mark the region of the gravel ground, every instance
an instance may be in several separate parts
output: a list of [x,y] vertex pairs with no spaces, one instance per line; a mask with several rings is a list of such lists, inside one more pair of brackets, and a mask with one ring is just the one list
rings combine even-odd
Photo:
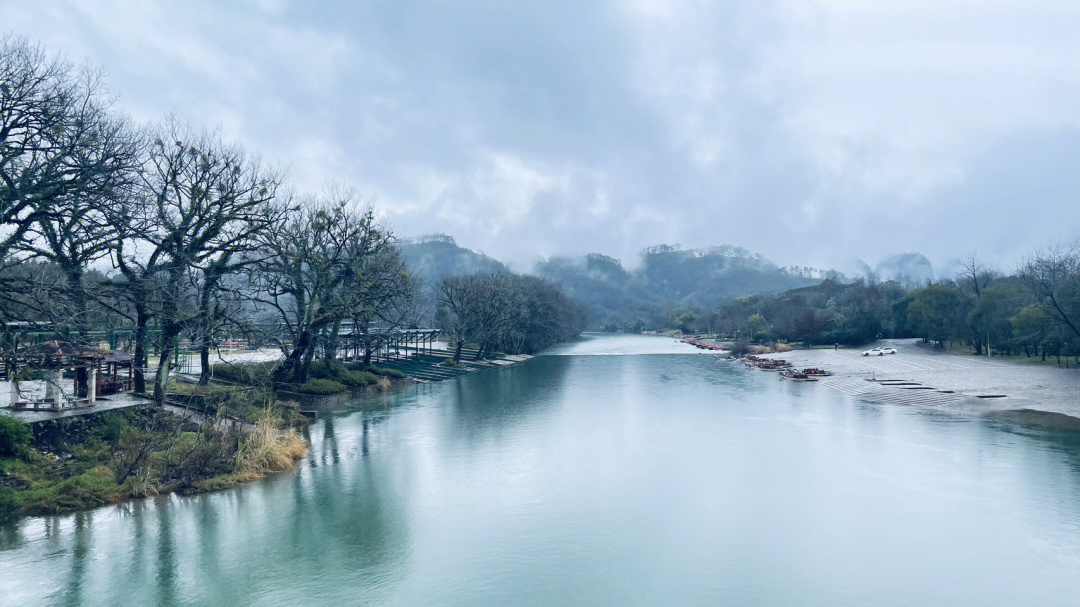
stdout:
[[[875,357],[861,357],[861,352],[872,347],[834,350],[830,349],[800,350],[768,356],[786,359],[798,368],[819,367],[832,372],[835,376],[818,383],[864,399],[882,402],[912,402],[913,394],[923,395],[925,403],[976,411],[1028,409],[1080,417],[1080,370],[943,352],[913,340],[887,340],[876,345],[890,345],[898,349],[898,354]],[[879,380],[901,380],[919,385],[897,386],[882,386]],[[977,397],[1003,395],[1003,399]],[[852,379],[879,381],[861,383]]]

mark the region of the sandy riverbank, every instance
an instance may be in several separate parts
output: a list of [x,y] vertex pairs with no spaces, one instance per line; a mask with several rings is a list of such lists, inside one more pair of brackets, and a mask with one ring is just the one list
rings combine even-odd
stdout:
[[[862,357],[859,353],[869,348],[796,350],[767,357],[786,359],[798,368],[819,367],[830,371],[835,375],[818,383],[869,401],[921,404],[973,411],[1035,410],[1080,418],[1080,371],[1004,360],[943,352],[910,339],[881,342],[897,348],[898,354],[878,357]],[[885,386],[867,379],[903,381],[918,385]],[[999,395],[1003,398],[979,398]]]

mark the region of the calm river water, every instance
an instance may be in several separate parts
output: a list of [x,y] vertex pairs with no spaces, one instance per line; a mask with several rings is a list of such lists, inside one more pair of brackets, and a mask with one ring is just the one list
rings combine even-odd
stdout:
[[820,385],[780,382],[774,374],[750,371],[661,337],[594,336],[523,364],[405,390],[312,424],[312,454],[297,470],[235,490],[194,498],[153,500],[60,517],[27,520],[0,530],[0,605],[553,605],[1080,605],[1080,433],[897,406],[859,404]]

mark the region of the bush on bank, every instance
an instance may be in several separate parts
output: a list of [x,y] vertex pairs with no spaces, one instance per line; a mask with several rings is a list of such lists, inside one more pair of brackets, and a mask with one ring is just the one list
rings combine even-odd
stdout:
[[175,492],[185,494],[229,487],[287,468],[306,453],[307,443],[294,428],[288,427],[268,407],[249,431],[218,425],[214,419],[198,425],[162,410],[146,408],[111,411],[96,415],[37,423],[32,428],[33,437],[23,458],[0,457],[0,520],[26,515],[45,515],[119,502],[128,499]]
[[23,457],[30,442],[31,438],[31,433],[29,427],[20,420],[4,415],[0,415],[0,456],[6,456]]
[[[322,360],[313,362],[309,370],[309,380],[300,386],[281,388],[290,392],[294,391],[305,394],[322,395],[346,391],[351,388],[358,388],[380,385],[379,378],[404,379],[407,375],[399,370],[379,367],[357,362],[347,364],[337,360]],[[212,377],[216,381],[234,385],[260,387],[273,386],[273,373],[281,362],[275,361],[264,362],[220,363],[213,365]],[[336,388],[335,392],[326,392],[332,388]]]
[[326,379],[317,378],[310,379],[296,388],[299,393],[310,395],[328,395],[340,393],[346,391],[347,387],[342,383],[337,381]]

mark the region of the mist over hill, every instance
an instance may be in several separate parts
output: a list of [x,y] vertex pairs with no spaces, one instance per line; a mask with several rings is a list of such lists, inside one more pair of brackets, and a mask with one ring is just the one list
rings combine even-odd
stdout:
[[[848,275],[836,271],[798,266],[781,267],[762,255],[739,247],[724,245],[695,249],[684,249],[677,245],[660,244],[642,250],[637,264],[629,268],[619,259],[598,252],[575,256],[554,256],[536,264],[532,273],[556,284],[569,296],[584,303],[591,312],[591,326],[615,324],[625,328],[642,318],[648,326],[663,324],[663,316],[681,308],[714,310],[731,301],[750,296],[773,294],[821,284],[827,278],[842,284],[858,277],[917,286],[933,279],[934,271],[928,259],[919,253],[903,253],[883,258],[874,268],[859,260]],[[476,274],[512,274],[510,267],[495,258],[461,246],[448,234],[435,234],[400,240],[398,247],[406,264],[434,302],[432,288],[446,277]]]
[[592,307],[600,324],[615,323],[624,324],[638,318],[650,319],[665,311],[675,307],[715,308],[727,301],[750,295],[779,292],[820,283],[825,277],[842,278],[838,273],[800,267],[788,268],[780,267],[760,255],[738,247],[720,246],[701,249],[683,249],[676,245],[658,245],[642,250],[640,267],[628,271],[618,259],[595,253],[577,257],[554,257],[536,265],[535,272],[561,286],[567,293]]
[[934,280],[934,270],[929,260],[920,253],[901,253],[883,259],[875,268],[875,274],[879,280],[895,280],[903,284],[913,286],[925,284]]
[[505,264],[489,256],[458,245],[452,236],[444,234],[434,234],[411,238],[402,238],[397,245],[403,259],[421,285],[431,287],[446,277],[475,274],[510,274],[510,270]]

